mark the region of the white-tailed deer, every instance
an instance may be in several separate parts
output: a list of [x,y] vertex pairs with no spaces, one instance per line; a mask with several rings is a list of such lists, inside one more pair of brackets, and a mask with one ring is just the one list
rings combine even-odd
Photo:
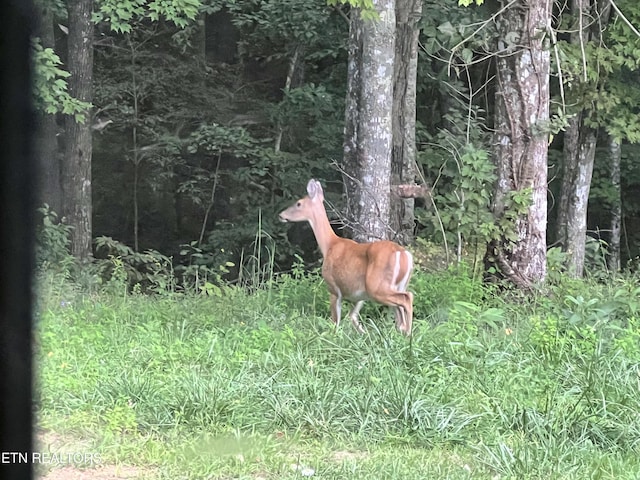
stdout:
[[341,301],[345,299],[355,303],[349,315],[355,327],[361,334],[364,330],[358,318],[359,312],[365,300],[372,300],[395,309],[396,328],[407,335],[411,335],[413,307],[413,293],[406,291],[413,268],[412,254],[399,245],[390,241],[380,241],[359,244],[352,240],[338,237],[331,228],[324,205],[324,196],[322,186],[318,181],[311,179],[306,187],[309,194],[278,215],[283,222],[296,222],[309,221],[324,259],[323,263],[322,274],[330,292],[332,320],[337,326],[341,319]]

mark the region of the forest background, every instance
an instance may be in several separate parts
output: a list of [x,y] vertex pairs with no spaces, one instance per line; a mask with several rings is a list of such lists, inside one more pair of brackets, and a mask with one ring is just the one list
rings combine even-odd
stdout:
[[[277,270],[289,268],[297,252],[309,264],[317,258],[308,228],[286,228],[277,222],[277,212],[302,193],[308,178],[320,178],[326,185],[333,220],[353,235],[358,219],[349,207],[350,173],[345,124],[345,95],[349,98],[350,14],[361,10],[344,4],[294,1],[100,1],[40,1],[40,35],[34,42],[36,66],[36,100],[41,113],[38,155],[42,169],[42,201],[47,222],[70,227],[72,253],[79,259],[119,257],[125,260],[133,284],[144,280],[159,263],[174,265],[183,282],[203,276],[237,279],[244,271],[262,272],[268,264]],[[640,206],[635,195],[640,179],[637,161],[640,40],[633,25],[640,24],[640,8],[633,2],[575,2],[547,8],[549,28],[540,32],[551,58],[548,101],[549,119],[531,127],[548,145],[548,207],[532,206],[525,187],[498,219],[496,181],[501,176],[501,153],[496,147],[499,64],[505,50],[526,51],[526,38],[504,27],[502,17],[519,6],[512,2],[465,6],[455,1],[397,2],[396,8],[413,12],[402,25],[400,12],[394,35],[399,46],[408,24],[416,51],[414,125],[402,126],[415,134],[415,150],[404,157],[404,183],[428,187],[404,208],[410,210],[410,226],[386,217],[392,227],[382,234],[403,243],[435,244],[442,263],[455,263],[468,256],[480,270],[489,245],[500,236],[510,243],[508,227],[523,208],[547,208],[546,242],[557,251],[570,252],[563,264],[580,277],[584,260],[574,265],[575,252],[586,248],[587,262],[615,270],[638,257]],[[363,3],[361,16],[373,23],[381,7]],[[578,236],[567,236],[567,217],[576,218]],[[395,161],[378,174],[388,178],[398,168]],[[571,158],[571,152],[581,152],[582,159]],[[588,172],[578,179],[577,170]]]

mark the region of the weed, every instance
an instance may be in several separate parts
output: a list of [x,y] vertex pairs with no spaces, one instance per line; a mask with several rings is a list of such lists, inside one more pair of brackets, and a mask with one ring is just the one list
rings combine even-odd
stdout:
[[122,459],[132,464],[155,465],[158,478],[301,478],[304,471],[318,478],[495,478],[637,478],[640,474],[640,398],[637,393],[640,365],[638,284],[632,277],[605,284],[588,282],[553,285],[545,296],[498,298],[461,268],[430,275],[419,271],[412,286],[416,299],[416,328],[410,340],[398,334],[385,310],[363,309],[369,332],[360,336],[350,328],[335,329],[330,321],[326,290],[318,273],[305,273],[297,267],[291,274],[270,278],[265,286],[250,291],[224,285],[220,295],[181,293],[147,296],[117,288],[90,295],[77,289],[43,290],[37,328],[38,404],[41,427],[68,435],[90,437],[106,461]]

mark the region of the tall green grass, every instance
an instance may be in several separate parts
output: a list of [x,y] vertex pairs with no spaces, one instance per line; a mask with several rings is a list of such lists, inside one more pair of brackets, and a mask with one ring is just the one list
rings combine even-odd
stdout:
[[347,321],[336,331],[328,320],[328,296],[318,275],[283,276],[250,295],[238,288],[223,288],[214,296],[179,294],[155,295],[87,294],[52,284],[43,290],[37,327],[38,407],[42,429],[92,440],[106,461],[145,466],[152,478],[299,478],[313,471],[313,478],[446,478],[457,479],[640,478],[640,329],[637,280],[632,278],[604,284],[582,282],[554,287],[543,294],[528,296],[499,295],[462,273],[451,271],[436,274],[418,273],[411,285],[416,297],[415,335],[408,339],[395,332],[389,313],[372,305],[363,311],[367,333],[359,336]]

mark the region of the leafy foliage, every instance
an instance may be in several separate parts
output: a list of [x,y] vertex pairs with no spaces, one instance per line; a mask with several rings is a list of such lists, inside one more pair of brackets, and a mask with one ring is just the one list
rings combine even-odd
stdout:
[[224,8],[233,14],[234,24],[242,31],[248,32],[240,48],[247,54],[256,55],[268,55],[274,58],[291,55],[296,45],[301,44],[317,58],[321,58],[323,53],[335,56],[336,45],[326,37],[332,32],[337,32],[339,26],[333,21],[328,21],[332,11],[320,2],[306,2],[302,0],[285,0],[277,2],[266,2],[259,0],[253,0],[249,2],[221,1],[218,8]]
[[[284,90],[285,78],[278,83],[276,96],[270,86],[244,79],[241,65],[215,66],[205,66],[201,40],[204,26],[193,23],[182,32],[168,22],[150,26],[141,12],[142,4],[129,4],[131,30],[123,36],[111,35],[112,46],[97,50],[95,102],[102,118],[113,122],[97,136],[94,148],[95,186],[99,198],[113,198],[108,211],[96,205],[97,224],[107,225],[106,232],[125,229],[136,185],[140,213],[140,230],[146,247],[176,253],[182,245],[190,245],[195,238],[213,273],[228,261],[239,266],[242,254],[267,259],[273,251],[268,240],[261,244],[262,253],[255,256],[256,230],[286,243],[284,232],[275,215],[290,191],[298,191],[311,175],[330,178],[328,158],[335,158],[341,153],[341,128],[343,100],[335,83],[314,84],[314,79],[324,77],[318,63],[345,53],[327,34],[328,29],[347,31],[340,17],[321,4],[309,8],[308,3],[252,2],[208,2],[202,6],[204,13],[231,12],[233,24],[242,34],[239,56],[243,62],[262,62],[272,66],[292,55],[291,42],[304,42],[297,68],[305,74]],[[287,17],[289,7],[299,15],[300,26]],[[273,147],[279,131],[282,137],[279,150]],[[130,233],[118,236],[129,244]],[[268,48],[273,54],[261,57]],[[188,263],[187,257],[174,256]]]
[[103,280],[112,292],[126,292],[131,288],[138,292],[143,291],[163,293],[173,290],[175,286],[171,259],[151,249],[145,252],[136,252],[129,247],[109,237],[97,237],[96,242],[96,252],[105,259],[97,262],[96,267],[97,273]]
[[47,204],[38,209],[42,222],[37,229],[36,238],[35,256],[37,266],[41,269],[58,269],[62,271],[68,271],[73,263],[73,259],[70,254],[70,239],[71,227],[59,221],[57,214],[51,210]]
[[83,123],[86,118],[86,114],[91,105],[87,103],[74,98],[68,93],[68,85],[66,79],[71,75],[61,67],[63,63],[53,49],[43,47],[38,38],[33,38],[32,43],[32,50],[34,66],[34,85],[33,92],[35,105],[37,109],[48,114],[60,113],[73,116],[78,122]]
[[[424,11],[438,11],[440,15],[424,15],[421,19],[421,44],[423,52],[428,56],[422,60],[426,67],[434,70],[435,76],[452,97],[460,96],[476,88],[480,90],[484,81],[475,77],[474,64],[481,64],[491,56],[496,33],[491,23],[487,23],[486,19],[489,15],[485,7],[466,9],[464,4],[455,0],[439,1],[428,0],[424,6]],[[466,84],[459,85],[463,78]],[[429,81],[425,77],[422,82]],[[476,4],[481,5],[483,1]]]
[[[452,190],[444,194],[439,206],[440,216],[446,231],[450,232],[452,244],[456,236],[460,236],[465,244],[476,245],[486,243],[493,233],[494,220],[490,210],[493,183],[496,179],[493,165],[489,160],[487,151],[476,150],[470,145],[465,148],[456,164],[456,171],[450,177]],[[446,167],[441,170],[444,174]]]
[[93,12],[92,19],[95,23],[106,22],[113,31],[121,33],[129,33],[133,31],[134,22],[146,18],[157,23],[161,19],[173,22],[178,27],[182,28],[195,19],[200,5],[200,0],[101,0],[97,2],[98,8]]
[[349,5],[353,8],[359,8],[363,19],[371,21],[376,21],[379,17],[374,5],[373,0],[327,0],[327,5]]
[[[602,38],[595,38],[581,45],[563,41],[558,41],[560,62],[556,67],[562,70],[564,80],[568,87],[567,107],[569,113],[586,109],[590,125],[595,128],[602,127],[619,142],[626,140],[633,142],[640,142],[640,124],[637,105],[640,93],[637,87],[637,71],[640,64],[640,39],[618,15],[613,12],[611,21]],[[635,2],[620,2],[628,20],[636,25],[640,19],[640,10]]]
[[433,207],[417,212],[417,217],[424,228],[424,235],[444,243],[449,258],[459,259],[470,253],[477,259],[483,254],[485,244],[503,230],[514,230],[506,216],[502,225],[497,225],[490,209],[496,175],[490,154],[491,148],[487,114],[494,110],[491,104],[477,102],[485,95],[486,81],[480,75],[494,45],[495,29],[484,20],[488,13],[484,8],[465,8],[457,1],[427,2],[425,9],[437,9],[443,15],[424,15],[421,21],[421,36],[422,56],[419,63],[419,96],[428,107],[423,110],[432,116],[419,116],[424,123],[424,130],[417,132],[421,148],[418,156],[428,184],[432,185]]

